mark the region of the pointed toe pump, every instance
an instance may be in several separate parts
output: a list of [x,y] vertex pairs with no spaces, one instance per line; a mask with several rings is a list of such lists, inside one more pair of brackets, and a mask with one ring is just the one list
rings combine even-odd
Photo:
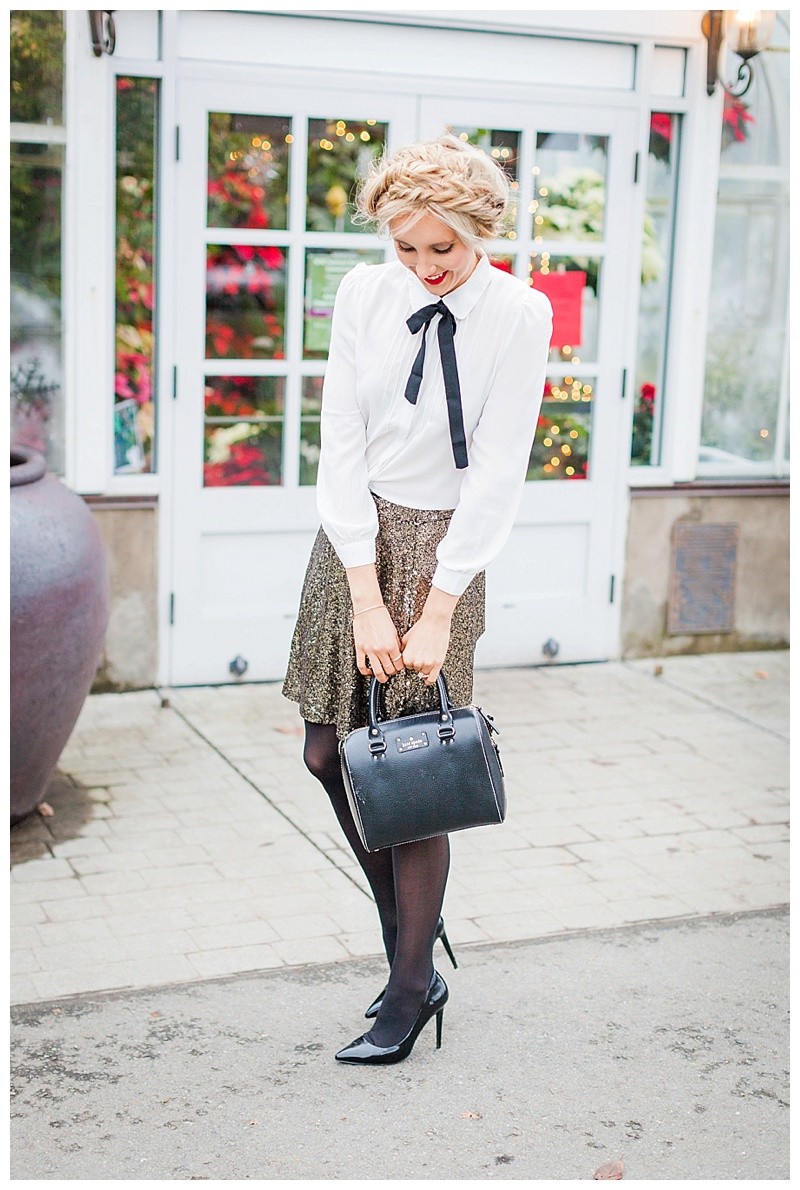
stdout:
[[336,1060],[343,1063],[361,1065],[382,1065],[398,1063],[408,1057],[421,1031],[432,1017],[436,1016],[436,1049],[441,1048],[442,1029],[444,1008],[449,996],[447,985],[438,972],[434,972],[434,977],[428,994],[411,1029],[405,1038],[397,1044],[385,1047],[377,1046],[371,1042],[366,1033],[335,1054]]
[[[441,941],[450,960],[454,969],[457,969],[457,963],[450,943],[446,933],[443,918],[440,917],[436,928],[435,939]],[[387,988],[385,987],[368,1008],[364,1014],[367,1019],[376,1017]]]

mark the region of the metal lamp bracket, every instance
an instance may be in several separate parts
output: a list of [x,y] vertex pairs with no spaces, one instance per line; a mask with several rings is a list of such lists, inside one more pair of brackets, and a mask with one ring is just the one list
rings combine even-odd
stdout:
[[88,10],[90,33],[94,56],[100,57],[104,53],[112,55],[115,49],[116,32],[112,14],[114,10]]

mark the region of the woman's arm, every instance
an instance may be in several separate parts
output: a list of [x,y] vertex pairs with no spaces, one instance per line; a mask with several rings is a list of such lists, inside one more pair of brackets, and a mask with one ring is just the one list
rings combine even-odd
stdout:
[[[390,676],[404,669],[402,651],[395,626],[385,605],[378,581],[375,563],[345,568],[353,606],[353,631],[357,668],[363,676],[373,675],[383,684]],[[368,656],[370,665],[365,662]]]
[[321,411],[321,447],[316,490],[317,506],[323,528],[344,566],[353,567],[373,562],[375,558],[375,540],[378,528],[377,513],[368,487],[365,419],[356,399],[359,289],[367,265],[360,263],[342,278],[334,304],[328,360],[324,377]]

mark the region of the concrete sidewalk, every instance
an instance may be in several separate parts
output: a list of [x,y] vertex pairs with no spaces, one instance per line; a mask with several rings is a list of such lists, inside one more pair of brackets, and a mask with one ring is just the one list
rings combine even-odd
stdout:
[[[96,695],[87,700],[51,791],[54,817],[34,816],[12,832],[12,1000],[29,1004],[80,993],[148,987],[377,955],[381,949],[375,910],[321,788],[302,766],[298,709],[272,684]],[[475,700],[496,715],[508,783],[509,811],[505,826],[456,834],[444,915],[455,946],[555,937],[570,931],[785,905],[788,898],[788,652],[768,652],[483,672],[477,674]]]
[[458,971],[445,971],[452,997],[445,1011],[442,1050],[435,1051],[433,1024],[425,1028],[407,1062],[378,1070],[343,1067],[331,1060],[333,1049],[364,1029],[363,1011],[384,978],[383,962],[373,959],[297,967],[140,991],[96,994],[13,1009],[11,1145],[13,1179],[98,1180],[417,1179],[587,1181],[603,1163],[623,1160],[626,1180],[788,1180],[788,914],[765,910],[735,917],[697,918],[523,942],[462,947]]
[[12,832],[12,1146],[14,1179],[238,1179],[590,1179],[600,1164],[621,1158],[631,1179],[788,1179],[788,893],[788,653],[753,653],[663,660],[619,663],[479,673],[475,698],[496,716],[508,782],[509,814],[505,826],[456,834],[445,913],[460,969],[436,959],[451,988],[441,1052],[426,1028],[407,1063],[378,1070],[338,1066],[332,1053],[367,1027],[361,1013],[386,977],[375,911],[320,787],[303,768],[298,713],[273,684],[95,696],[87,701],[51,792],[53,817],[34,816]]

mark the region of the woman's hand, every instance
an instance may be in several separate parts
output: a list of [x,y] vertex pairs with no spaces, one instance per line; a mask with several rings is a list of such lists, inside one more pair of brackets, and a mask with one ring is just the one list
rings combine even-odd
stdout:
[[384,604],[355,615],[353,619],[353,630],[357,667],[360,673],[366,677],[373,676],[381,683],[385,683],[390,676],[401,671],[404,667],[401,648],[397,632],[388,610]]
[[389,676],[403,670],[402,653],[396,629],[388,609],[384,604],[374,562],[346,569],[353,607],[353,633],[358,671],[365,677],[375,676],[382,683],[387,681]]
[[420,618],[402,638],[403,662],[407,668],[418,671],[427,685],[435,685],[446,656],[449,645],[452,615],[458,598],[432,587]]

